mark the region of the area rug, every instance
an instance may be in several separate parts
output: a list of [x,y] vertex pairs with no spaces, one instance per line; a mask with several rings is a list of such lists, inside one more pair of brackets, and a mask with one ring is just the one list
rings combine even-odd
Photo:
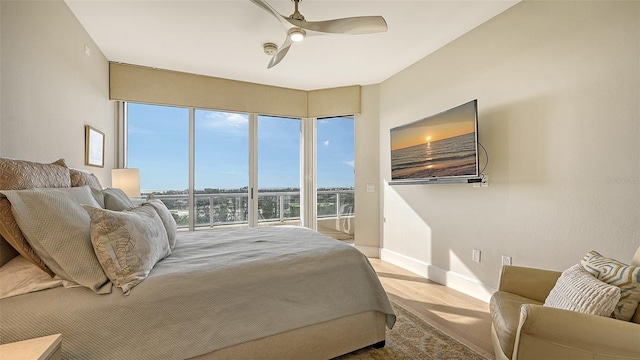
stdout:
[[378,349],[368,347],[339,357],[334,360],[362,360],[369,359],[376,360],[380,359],[391,360],[425,359],[432,360],[486,360],[486,358],[411,313],[396,303],[392,302],[397,318],[393,329],[387,330],[385,347]]

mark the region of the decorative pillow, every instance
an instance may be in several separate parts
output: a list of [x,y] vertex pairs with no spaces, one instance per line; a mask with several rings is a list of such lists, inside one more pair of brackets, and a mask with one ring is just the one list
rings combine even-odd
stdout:
[[93,174],[74,169],[69,169],[70,173],[71,186],[74,187],[84,186],[86,185],[92,188],[98,189],[102,190],[102,186],[98,178]]
[[[71,186],[68,177],[68,173],[64,159],[60,159],[51,164],[45,164],[33,162],[0,158],[0,189],[5,190],[19,190],[37,187],[55,188]],[[0,235],[20,254],[53,277],[54,273],[49,269],[32,248],[30,244],[26,241],[13,216],[10,204],[7,199],[0,199]],[[7,253],[3,253],[3,258],[6,258]]]
[[11,210],[11,204],[6,197],[0,197],[0,233],[4,239],[26,259],[30,261],[46,273],[51,277],[55,275],[53,271],[49,269],[43,260],[38,255],[24,237],[22,232],[17,223]]
[[588,272],[584,270],[580,264],[576,264],[562,273],[556,284],[546,299],[544,305],[545,306],[580,312],[607,317],[611,315],[620,297],[620,289],[615,286],[607,284],[595,278]]
[[91,187],[90,188],[91,192],[95,200],[97,201],[101,208],[105,208],[105,203],[103,190]]
[[93,206],[100,206],[93,197],[89,188],[85,186],[76,188],[56,189],[7,190],[0,191],[9,199],[14,217],[22,232],[33,248],[51,270],[57,275],[66,280],[73,281],[98,293],[107,293],[111,292],[111,286],[94,253],[90,237],[90,218],[82,208],[81,204],[87,204]]
[[131,200],[124,192],[123,190],[116,188],[107,188],[102,191],[104,196],[104,208],[115,211],[121,211],[125,209],[135,207],[134,203]]
[[640,301],[640,267],[628,265],[613,259],[607,258],[595,251],[589,251],[581,261],[582,266],[587,271],[598,279],[609,284],[619,287],[621,292],[621,297],[614,311],[614,318],[626,321],[631,320]]
[[0,158],[0,189],[5,190],[18,190],[34,188],[63,188],[70,187],[70,178],[69,171],[66,167],[54,164],[45,164],[33,162]]
[[99,181],[99,180],[95,175],[85,171],[76,169],[69,168],[66,163],[64,159],[60,159],[51,164],[63,166],[69,169],[70,175],[70,183],[71,187],[89,186],[91,189],[95,199],[104,209],[104,196],[102,193],[102,186]]
[[166,231],[162,222],[155,209],[149,206],[143,206],[122,211],[112,211],[89,206],[84,206],[91,219],[91,238],[95,253],[104,271],[115,286],[122,289],[124,295],[128,295],[132,288],[144,280],[157,262],[171,254]]
[[166,230],[168,238],[169,245],[171,250],[175,248],[177,232],[177,225],[175,220],[166,206],[160,199],[150,199],[143,205],[151,206],[155,209],[159,216]]
[[62,286],[64,281],[58,277],[52,278],[42,271],[30,261],[21,256],[17,256],[9,262],[0,268],[0,299],[25,294],[31,292]]

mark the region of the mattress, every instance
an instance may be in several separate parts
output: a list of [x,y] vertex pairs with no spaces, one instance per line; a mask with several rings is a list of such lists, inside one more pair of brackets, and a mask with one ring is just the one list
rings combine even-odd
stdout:
[[385,313],[388,328],[393,326],[395,316],[386,294],[366,257],[353,247],[310,230],[297,227],[273,227],[253,229],[205,231],[180,234],[173,254],[156,264],[149,276],[125,297],[117,288],[110,294],[98,295],[86,288],[56,288],[0,300],[0,344],[61,332],[63,357],[70,359],[105,358],[150,359],[182,359],[197,356],[246,342],[324,322],[370,311]]

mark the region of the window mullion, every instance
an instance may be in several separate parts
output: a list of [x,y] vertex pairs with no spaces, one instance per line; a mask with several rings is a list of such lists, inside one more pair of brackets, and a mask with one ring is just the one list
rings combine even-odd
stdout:
[[248,195],[249,199],[248,204],[248,217],[249,227],[258,227],[258,114],[253,113],[249,115],[249,163],[249,178]]
[[301,217],[302,225],[313,230],[317,230],[317,184],[316,177],[317,167],[316,160],[317,144],[316,135],[317,131],[316,118],[304,118],[301,123],[301,167]]
[[189,223],[189,231],[194,231],[195,225],[195,155],[195,108],[189,108],[189,188],[188,193]]
[[127,168],[127,147],[128,143],[127,134],[127,127],[128,129],[127,118],[128,113],[127,106],[127,102],[118,101],[116,102],[117,112],[117,117],[116,132],[117,136],[116,157],[116,168]]

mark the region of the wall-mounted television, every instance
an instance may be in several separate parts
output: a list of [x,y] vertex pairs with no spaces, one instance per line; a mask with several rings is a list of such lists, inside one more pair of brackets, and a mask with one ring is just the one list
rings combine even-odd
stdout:
[[445,182],[458,180],[462,182],[466,180],[479,177],[478,151],[477,99],[469,102],[442,112],[390,130],[391,150],[391,184],[395,184],[419,182]]

